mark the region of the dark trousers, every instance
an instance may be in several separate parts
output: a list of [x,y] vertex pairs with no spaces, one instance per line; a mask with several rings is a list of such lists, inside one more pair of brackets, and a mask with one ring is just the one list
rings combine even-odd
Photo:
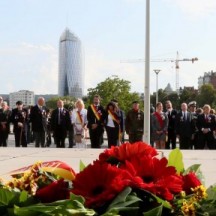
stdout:
[[0,131],[0,146],[7,147],[7,146],[8,132],[4,131]]
[[129,133],[129,141],[131,144],[139,141],[142,141],[143,134],[138,132],[134,133]]
[[187,137],[187,136],[180,135],[179,141],[180,143],[180,149],[191,149],[191,137]]
[[106,129],[108,141],[108,148],[111,148],[111,146],[116,146],[118,145],[119,135],[119,128],[115,127],[112,127],[106,126]]
[[15,147],[21,147],[19,146],[26,147],[27,147],[26,135],[25,132],[20,129],[19,129],[15,131],[14,130],[15,140]]
[[170,149],[170,145],[171,143],[171,148],[174,149],[176,148],[176,132],[173,130],[168,130],[168,137],[165,147],[166,149]]
[[69,146],[69,148],[71,148],[75,145],[74,142],[74,128],[73,127],[69,130],[68,134]]
[[41,147],[39,146],[44,147],[45,145],[45,131],[34,131],[35,139],[35,147]]
[[99,125],[96,129],[89,129],[90,138],[91,144],[91,148],[100,148],[103,142],[103,134],[104,132],[103,127],[102,129]]
[[213,135],[212,132],[206,133],[208,134],[203,134],[201,131],[198,136],[198,141],[196,146],[195,144],[195,149],[204,149],[207,144],[207,147],[210,149],[216,149],[215,146],[215,140]]
[[59,148],[65,148],[65,141],[67,134],[67,130],[66,130],[60,126],[58,126],[55,131],[54,134],[54,138],[56,143],[56,147]]

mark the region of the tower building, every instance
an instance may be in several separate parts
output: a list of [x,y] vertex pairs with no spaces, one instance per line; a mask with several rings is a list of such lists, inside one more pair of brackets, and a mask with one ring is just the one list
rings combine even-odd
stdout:
[[64,96],[69,95],[77,98],[81,98],[83,95],[84,82],[83,65],[83,60],[81,43],[80,39],[76,36],[67,28],[66,28],[64,32],[62,34],[60,38],[59,45],[59,64],[58,85],[58,95],[60,96]]

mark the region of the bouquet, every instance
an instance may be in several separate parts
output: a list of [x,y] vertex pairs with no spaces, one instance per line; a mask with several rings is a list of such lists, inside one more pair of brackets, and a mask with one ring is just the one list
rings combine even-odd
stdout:
[[86,166],[80,161],[80,173],[75,173],[73,169],[62,161],[38,162],[33,165],[11,172],[12,178],[8,181],[1,181],[0,194],[0,215],[20,215],[43,216],[47,215],[58,216],[77,215],[128,216],[132,215],[137,216],[143,215],[150,216],[167,216],[176,215],[180,216],[211,215],[216,215],[216,187],[212,186],[206,189],[202,181],[203,177],[200,169],[200,165],[195,164],[186,169],[184,168],[182,152],[178,149],[172,150],[168,158],[159,156],[157,150],[142,142],[138,142],[133,144],[125,143],[118,147],[113,147],[102,152],[99,156],[93,163]]

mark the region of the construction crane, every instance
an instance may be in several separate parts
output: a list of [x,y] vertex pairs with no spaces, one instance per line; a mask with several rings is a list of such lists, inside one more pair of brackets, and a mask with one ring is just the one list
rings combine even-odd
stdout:
[[[154,62],[173,62],[175,63],[176,75],[176,91],[178,95],[179,93],[179,67],[180,69],[179,65],[179,62],[184,61],[191,61],[193,63],[196,61],[198,61],[198,58],[197,57],[193,58],[187,58],[179,59],[179,54],[177,50],[177,52],[176,59],[169,58],[165,59],[152,59],[149,61]],[[138,63],[145,62],[145,60],[143,59],[135,59],[133,60],[122,60],[121,63]]]

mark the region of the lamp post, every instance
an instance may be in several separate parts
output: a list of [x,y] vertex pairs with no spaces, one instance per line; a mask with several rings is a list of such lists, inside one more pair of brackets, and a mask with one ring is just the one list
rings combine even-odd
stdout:
[[158,75],[161,70],[157,69],[154,69],[154,71],[156,75],[156,105],[158,102]]
[[146,0],[146,24],[145,29],[146,27],[145,49],[145,76],[144,95],[144,119],[145,117],[144,124],[144,134],[143,139],[146,143],[150,143],[150,90],[149,86],[150,80],[150,0]]

